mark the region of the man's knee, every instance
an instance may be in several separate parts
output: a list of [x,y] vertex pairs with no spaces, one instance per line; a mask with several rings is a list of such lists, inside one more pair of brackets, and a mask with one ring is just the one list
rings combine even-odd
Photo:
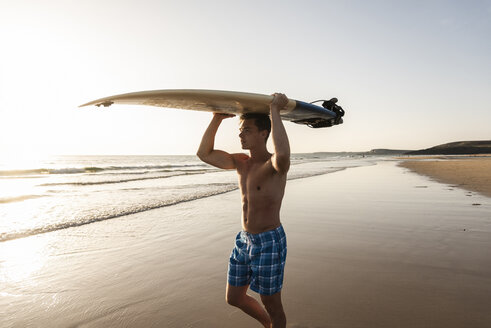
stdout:
[[241,303],[241,297],[238,295],[231,294],[227,293],[225,297],[226,302],[230,305],[232,306],[239,307]]
[[274,317],[278,315],[282,315],[284,312],[282,305],[283,304],[275,304],[263,303],[265,307],[266,310],[271,317]]
[[247,286],[242,286],[238,287],[227,285],[226,294],[225,299],[228,304],[233,306],[240,307],[243,301],[246,294],[247,288]]
[[270,296],[261,295],[261,300],[265,307],[268,313],[272,316],[283,313],[283,308],[281,300],[281,295],[282,294],[278,293]]

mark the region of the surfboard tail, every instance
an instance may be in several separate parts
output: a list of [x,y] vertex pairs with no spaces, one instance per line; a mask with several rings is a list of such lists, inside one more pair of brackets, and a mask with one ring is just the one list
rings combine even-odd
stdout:
[[[304,124],[312,128],[320,128],[329,127],[343,123],[344,111],[341,106],[337,105],[337,98],[333,98],[329,100],[320,100],[309,103],[300,101],[296,101],[296,107],[293,112],[296,117],[288,117],[293,122],[299,124]],[[313,104],[319,102],[323,101],[322,107]],[[303,117],[302,113],[309,113]]]

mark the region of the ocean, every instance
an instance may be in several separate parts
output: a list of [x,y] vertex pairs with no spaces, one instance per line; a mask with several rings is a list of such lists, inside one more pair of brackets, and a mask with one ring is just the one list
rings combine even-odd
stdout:
[[[195,155],[167,156],[53,156],[31,164],[0,162],[0,242],[73,227],[111,219],[208,197],[238,189],[236,170],[220,170],[202,162]],[[368,157],[346,153],[292,154],[292,165],[287,179],[299,179],[338,171],[351,167],[373,165],[381,157]]]

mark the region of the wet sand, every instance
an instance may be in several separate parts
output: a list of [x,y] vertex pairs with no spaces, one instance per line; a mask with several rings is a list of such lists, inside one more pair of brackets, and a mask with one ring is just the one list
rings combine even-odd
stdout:
[[[488,257],[491,246],[491,199],[441,184],[397,166],[395,162],[383,162],[375,166],[354,168],[321,176],[289,181],[282,209],[282,219],[288,238],[288,250],[283,297],[289,327],[489,327],[491,320],[491,262]],[[240,194],[233,192],[93,224],[6,242],[0,244],[0,327],[42,326],[59,327],[260,327],[255,321],[224,303],[227,261],[235,235],[240,228]]]
[[491,157],[471,157],[465,158],[461,157],[458,159],[431,160],[408,160],[401,163],[400,165],[413,171],[430,177],[440,182],[453,185],[469,190],[478,192],[491,198]]

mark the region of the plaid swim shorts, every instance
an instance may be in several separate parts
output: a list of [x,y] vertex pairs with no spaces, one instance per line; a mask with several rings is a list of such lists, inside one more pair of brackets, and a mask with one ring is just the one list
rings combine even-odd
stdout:
[[253,234],[243,231],[239,232],[236,237],[235,246],[230,255],[228,271],[228,283],[233,286],[241,286],[250,285],[250,289],[262,295],[271,295],[280,291],[282,287],[287,250],[286,236],[283,228],[280,224],[278,228],[257,234]]

